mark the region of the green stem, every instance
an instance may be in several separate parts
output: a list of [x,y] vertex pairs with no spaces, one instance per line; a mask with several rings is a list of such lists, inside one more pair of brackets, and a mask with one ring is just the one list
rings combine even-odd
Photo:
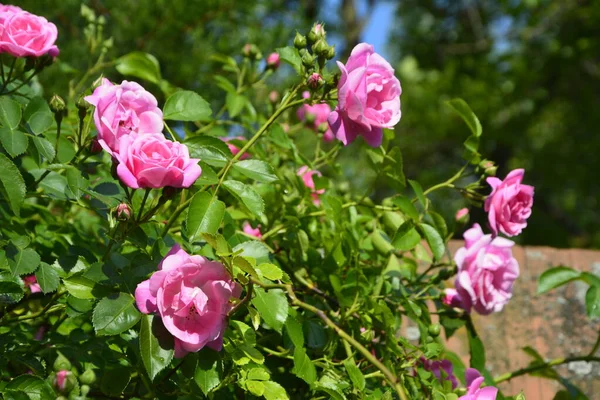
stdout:
[[67,292],[56,292],[53,296],[49,301],[44,307],[43,309],[35,313],[18,316],[14,318],[4,321],[7,323],[18,322],[36,318],[43,315],[48,313],[49,309],[54,305],[55,301],[65,294]]
[[[354,206],[360,206],[367,207],[375,209],[382,211],[398,211],[398,208],[382,206],[378,205],[374,205],[358,202],[350,202],[342,205],[342,209],[348,208]],[[326,211],[322,210],[323,211],[319,211],[308,213],[300,217],[308,217],[321,216],[326,215]],[[264,234],[263,237],[264,239]]]
[[52,163],[54,163],[58,156],[59,146],[59,142],[61,131],[61,129],[62,117],[58,118],[55,118],[57,126],[57,130],[55,146],[55,155],[53,161],[52,159]]
[[166,122],[164,125],[166,129],[169,133],[172,141],[178,141],[175,135],[171,129]]
[[151,189],[149,189],[149,188],[145,190],[145,193],[138,213],[137,222],[139,223],[141,220],[142,215],[144,210],[145,204],[150,193]]
[[495,378],[493,383],[497,384],[514,378],[520,376],[532,373],[537,371],[572,362],[579,361],[596,362],[600,362],[600,357],[596,357],[587,355],[589,356],[580,356],[564,358],[557,358],[547,362],[541,364],[537,364],[508,373]]
[[262,239],[263,241],[279,232],[279,231],[285,227],[284,223],[276,226],[262,235]]
[[466,168],[467,164],[465,164],[456,174],[443,183],[437,184],[429,188],[423,192],[423,195],[426,195],[438,189],[445,187],[453,187],[455,186],[451,184],[459,179]]
[[0,93],[5,94],[3,93],[7,86],[11,81],[11,79],[14,68],[17,58],[15,57],[12,62],[6,79],[3,83],[2,90],[1,88]]
[[35,75],[37,75],[37,71],[34,71],[29,77],[24,80],[21,84],[9,91],[2,94],[6,95],[14,93],[22,87],[27,84],[32,80]]
[[401,400],[408,400],[405,389],[395,373],[391,371],[380,361],[364,346],[341,328],[328,317],[323,310],[302,301],[298,299],[291,285],[287,284],[267,284],[252,278],[252,282],[268,290],[269,289],[277,288],[286,290],[292,302],[292,304],[311,312],[315,314],[324,321],[326,325],[334,331],[338,336],[351,345],[358,351],[375,367],[383,374],[386,379],[396,391]]
[[594,355],[600,346],[600,331],[599,333],[596,342],[594,346],[591,351],[590,350],[589,356],[594,356]]

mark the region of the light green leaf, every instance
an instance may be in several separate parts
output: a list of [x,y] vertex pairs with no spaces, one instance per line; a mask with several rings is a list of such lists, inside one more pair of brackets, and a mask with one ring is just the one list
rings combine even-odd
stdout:
[[237,245],[233,248],[233,252],[236,253],[241,250],[241,252],[239,255],[246,257],[250,257],[256,260],[256,262],[260,264],[269,262],[269,250],[267,246],[263,243],[258,241],[252,240],[248,240],[250,241],[243,242]]
[[296,347],[294,353],[294,367],[292,371],[293,373],[302,379],[311,386],[316,380],[317,378],[317,372],[315,366],[306,353],[304,349],[300,347]]
[[362,373],[355,363],[352,359],[346,359],[343,363],[346,370],[355,388],[360,391],[364,390],[365,384],[365,379]]
[[11,209],[15,215],[20,216],[20,208],[24,201],[26,190],[24,179],[18,169],[9,158],[0,153],[0,172],[0,181],[3,187],[2,194],[9,203]]
[[411,200],[406,197],[402,196],[397,196],[392,198],[392,203],[398,207],[405,215],[415,220],[419,220],[419,213],[415,207]]
[[264,182],[266,183],[271,182],[279,180],[272,167],[267,163],[263,161],[257,160],[242,160],[244,161],[239,161],[233,165],[233,168],[246,176],[259,182]]
[[564,266],[558,266],[545,271],[541,275],[538,280],[538,284],[537,293],[542,294],[547,292],[552,289],[556,288],[574,280],[580,278],[581,274],[580,272],[568,267]]
[[234,92],[228,92],[226,98],[226,104],[229,114],[232,118],[238,115],[242,110],[248,101],[248,100],[245,96],[238,94]]
[[28,144],[28,138],[24,133],[17,130],[13,130],[5,126],[0,128],[0,141],[2,145],[6,151],[10,156],[14,158],[22,154],[26,151]]
[[295,69],[298,74],[302,74],[302,60],[297,49],[292,46],[286,46],[288,47],[278,48],[276,50],[280,57],[283,61],[289,64]]
[[480,122],[467,103],[463,99],[457,98],[449,101],[446,103],[450,106],[458,113],[468,126],[471,131],[476,137],[480,137],[482,133],[482,128]]
[[392,244],[397,250],[404,251],[412,250],[421,240],[421,237],[415,228],[415,224],[413,220],[408,220],[401,225],[396,232],[392,240]]
[[219,180],[218,176],[210,166],[204,162],[200,162],[200,166],[202,171],[201,176],[194,182],[194,186],[203,186],[217,184]]
[[264,392],[264,387],[263,382],[259,381],[250,380],[246,381],[246,387],[249,392],[256,396],[262,396]]
[[225,204],[221,201],[206,192],[199,192],[193,198],[188,210],[187,221],[187,230],[191,242],[200,237],[200,234],[205,233],[215,234],[219,228],[225,212]]
[[209,103],[196,93],[192,91],[180,90],[171,95],[167,100],[163,109],[164,119],[168,120],[187,121],[193,121],[204,120],[208,118],[213,114]]
[[14,276],[19,276],[33,273],[37,269],[39,265],[41,260],[39,255],[33,249],[27,248],[18,250],[16,254],[12,257],[8,259],[9,268]]
[[268,263],[261,263],[257,268],[260,272],[262,276],[268,279],[273,281],[282,279],[283,275],[283,273],[281,269],[276,265]]
[[174,351],[174,342],[173,337],[166,329],[162,323],[161,319],[152,315],[143,315],[141,318],[141,326],[139,336],[139,341],[141,358],[151,380],[155,378],[158,373],[169,365],[173,357]]
[[285,293],[279,289],[270,290],[267,292],[260,288],[256,288],[254,292],[255,294],[252,303],[256,308],[265,322],[273,329],[280,333],[288,315],[288,302]]
[[418,200],[424,208],[427,208],[427,199],[424,194],[422,187],[419,182],[418,182],[414,180],[408,180],[408,181],[412,188]]
[[48,293],[53,292],[57,289],[60,281],[58,273],[56,269],[46,263],[42,262],[39,268],[36,272],[35,276],[37,281],[41,288],[44,293]]
[[129,329],[137,323],[141,315],[134,305],[135,301],[131,295],[126,293],[118,293],[120,294],[111,295],[100,300],[94,309],[93,313],[92,320],[96,334],[100,336],[105,335],[116,335]]
[[264,387],[264,391],[263,395],[266,400],[290,400],[285,390],[282,386],[275,382],[271,381],[263,382]]
[[12,130],[16,129],[20,122],[21,118],[21,108],[19,103],[10,99],[5,96],[0,97],[0,122],[3,126]]
[[159,84],[161,78],[160,67],[157,59],[153,55],[142,52],[132,52],[119,58],[115,67],[119,73],[123,75],[136,77],[154,83]]
[[590,286],[586,293],[585,301],[586,303],[586,309],[588,317],[592,319],[600,318],[600,286]]
[[300,348],[304,347],[304,335],[301,323],[297,321],[293,316],[289,316],[285,322],[285,326],[287,333],[295,347]]
[[232,180],[228,180],[223,183],[223,186],[225,188],[242,202],[251,212],[260,217],[264,212],[264,202],[261,196],[250,186],[238,181]]
[[27,121],[30,129],[33,133],[37,134],[41,134],[45,132],[53,126],[54,120],[52,113],[48,112],[49,113],[43,112],[35,112]]
[[418,225],[422,230],[425,238],[433,254],[435,260],[439,260],[444,256],[445,248],[444,241],[438,232],[435,228],[427,224],[422,223]]
[[187,144],[191,157],[198,158],[203,162],[215,167],[224,167],[231,157],[217,148],[213,146],[205,145],[197,145],[192,142]]
[[79,299],[95,299],[96,297],[93,292],[97,284],[92,280],[87,278],[80,275],[76,275],[62,280],[68,292],[73,296]]

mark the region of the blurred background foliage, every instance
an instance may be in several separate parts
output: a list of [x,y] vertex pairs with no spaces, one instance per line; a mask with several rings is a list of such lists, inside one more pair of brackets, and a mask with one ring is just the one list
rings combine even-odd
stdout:
[[[600,142],[600,2],[588,0],[399,0],[395,2],[374,0],[266,0],[250,1],[228,0],[88,0],[19,0],[15,4],[57,23],[62,60],[44,72],[40,78],[49,96],[54,92],[66,96],[68,83],[58,71],[85,71],[95,63],[86,46],[84,30],[87,24],[80,11],[82,2],[105,20],[104,32],[114,40],[105,57],[110,60],[132,51],[152,53],[159,60],[162,77],[175,86],[195,90],[218,108],[225,98],[213,79],[222,65],[209,57],[217,53],[239,57],[244,43],[256,43],[265,55],[277,48],[291,43],[295,29],[305,34],[315,20],[325,21],[330,43],[337,45],[338,58],[343,61],[356,43],[378,36],[387,40],[385,48],[378,48],[395,66],[403,87],[402,106],[403,117],[396,131],[396,140],[402,149],[406,176],[421,182],[424,187],[448,178],[461,162],[462,142],[468,135],[467,129],[444,102],[454,97],[463,97],[479,117],[483,126],[482,154],[499,165],[498,175],[503,178],[510,169],[526,168],[526,183],[536,186],[535,208],[528,229],[518,238],[522,244],[600,248],[600,182],[598,178]],[[369,192],[379,198],[390,194],[389,184],[369,169],[364,152],[355,147],[342,151],[342,156],[354,160],[344,173],[355,178],[355,190]],[[441,212],[448,218],[466,202],[457,194]],[[269,81],[275,88],[285,88],[285,71]],[[123,79],[113,68],[102,71],[113,80]],[[472,220],[484,223],[483,213],[475,210]],[[161,91],[145,81],[145,86],[160,97]],[[375,12],[385,5],[386,15]],[[367,24],[375,28],[365,33]],[[314,142],[314,135],[303,140]]]

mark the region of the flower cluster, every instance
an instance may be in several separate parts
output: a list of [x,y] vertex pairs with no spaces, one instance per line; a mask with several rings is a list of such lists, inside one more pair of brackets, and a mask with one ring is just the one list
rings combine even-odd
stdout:
[[94,120],[98,133],[98,143],[118,162],[117,173],[122,182],[130,188],[161,188],[165,187],[186,188],[193,184],[202,172],[197,159],[190,158],[188,148],[184,144],[167,140],[161,132],[164,126],[162,113],[154,96],[137,83],[124,81],[119,86],[103,78],[101,85],[96,88],[92,95],[85,97],[86,101],[95,106]]
[[53,57],[58,56],[59,52],[58,48],[55,44],[58,33],[56,26],[43,17],[32,14],[16,6],[0,4],[0,53],[7,53],[15,57],[40,57],[46,55]]
[[[454,289],[446,289],[443,302],[450,306],[462,308],[469,312],[473,309],[483,315],[501,311],[511,298],[513,285],[519,274],[519,264],[512,255],[513,241],[497,236],[499,231],[509,236],[518,235],[527,224],[526,220],[530,216],[533,202],[533,187],[521,184],[525,170],[519,169],[510,172],[504,181],[491,176],[486,180],[492,188],[492,192],[485,201],[485,209],[488,213],[488,221],[493,234],[485,235],[479,224],[475,224],[464,233],[465,245],[457,251],[454,258],[458,271]],[[462,209],[457,214],[457,220],[469,214]]]

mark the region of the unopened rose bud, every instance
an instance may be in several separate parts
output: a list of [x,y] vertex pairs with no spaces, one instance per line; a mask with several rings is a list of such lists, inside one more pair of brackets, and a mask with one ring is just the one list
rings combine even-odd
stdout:
[[479,167],[484,170],[484,173],[488,176],[494,176],[496,175],[497,167],[492,161],[488,160],[484,160],[479,163]]
[[245,44],[242,51],[244,55],[245,56],[253,60],[259,60],[262,58],[262,54],[258,48],[255,44]]
[[58,352],[58,355],[53,365],[53,367],[54,371],[67,370],[71,369],[72,366],[71,363],[62,353]]
[[268,97],[270,102],[275,104],[276,103],[279,101],[280,97],[279,93],[278,92],[273,90],[273,91],[270,92]]
[[329,50],[329,47],[325,39],[319,39],[313,46],[313,51],[320,56],[324,57],[328,54]]
[[267,62],[267,67],[274,69],[277,69],[280,65],[280,57],[278,53],[275,52],[268,55],[266,62]]
[[115,212],[118,220],[123,221],[124,221],[128,220],[131,216],[131,208],[125,203],[120,203],[116,208]]
[[464,225],[468,222],[469,218],[469,209],[467,208],[463,208],[459,210],[458,210],[455,216],[455,219],[459,224]]
[[252,47],[252,45],[248,43],[243,46],[242,53],[245,55],[243,56],[249,57],[251,53]]
[[436,323],[437,324],[433,324],[428,327],[428,332],[430,336],[434,337],[434,338],[439,336],[440,332],[440,325]]
[[61,392],[66,393],[71,391],[75,387],[76,379],[70,371],[66,370],[59,370],[56,374],[54,381],[54,385],[56,389]]
[[314,113],[310,112],[306,112],[304,117],[304,121],[306,125],[311,126],[313,125],[316,119],[316,115]]
[[335,56],[335,44],[334,46],[330,46],[327,53],[326,58],[329,60],[334,58]]
[[308,40],[311,44],[316,42],[320,39],[325,37],[325,31],[322,24],[321,24],[316,23],[312,28],[307,36]]
[[329,125],[328,122],[322,122],[318,127],[318,132],[324,134],[329,129]]
[[294,40],[294,46],[298,49],[300,50],[305,48],[307,44],[307,42],[306,37],[297,32],[296,33]]
[[59,96],[55,94],[54,94],[51,99],[49,103],[50,108],[51,110],[55,115],[55,119],[59,119],[62,120],[62,117],[66,115],[67,111],[67,107],[63,99]]
[[96,380],[96,375],[93,369],[87,369],[84,373],[80,375],[79,379],[82,385],[89,385],[93,384]]
[[99,143],[97,138],[94,138],[91,143],[89,149],[90,153],[93,154],[97,154],[101,152],[102,150],[102,148],[100,144]]
[[444,291],[443,297],[442,298],[442,302],[447,305],[453,307],[462,308],[462,301],[456,289],[448,288],[447,287]]
[[307,52],[302,56],[302,57],[302,64],[306,67],[312,67],[314,64],[315,58],[316,57]]
[[309,77],[307,81],[307,85],[312,88],[316,89],[323,85],[324,81],[320,74],[316,73],[312,73]]
[[304,57],[305,54],[308,54],[308,50],[305,48],[303,48],[299,50],[299,55],[302,57]]

